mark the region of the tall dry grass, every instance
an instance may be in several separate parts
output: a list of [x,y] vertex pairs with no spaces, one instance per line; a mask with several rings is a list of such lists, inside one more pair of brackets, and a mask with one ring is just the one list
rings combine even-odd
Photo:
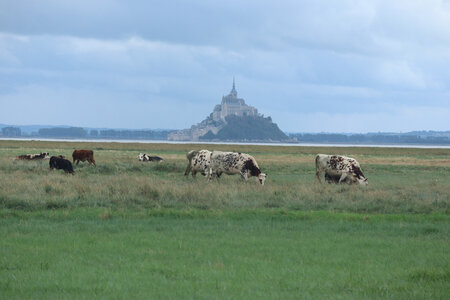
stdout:
[[[30,210],[83,207],[130,208],[191,208],[200,209],[281,208],[297,210],[326,210],[373,213],[449,213],[450,177],[450,150],[433,149],[337,148],[221,145],[214,145],[215,149],[239,151],[254,155],[263,171],[269,174],[266,186],[260,186],[253,178],[246,184],[236,176],[223,176],[220,182],[207,183],[204,177],[197,175],[197,179],[183,176],[187,161],[184,154],[190,149],[213,148],[209,145],[136,144],[104,143],[32,142],[0,141],[0,206],[4,208]],[[314,182],[314,156],[317,152],[346,154],[357,158],[370,182],[367,188],[344,185],[320,185]],[[97,168],[82,163],[74,167],[76,174],[72,176],[57,170],[49,170],[47,161],[14,161],[14,157],[20,154],[47,151],[52,155],[61,154],[70,158],[72,151],[77,148],[94,149]],[[164,157],[165,161],[159,164],[138,162],[137,157],[140,151]]]

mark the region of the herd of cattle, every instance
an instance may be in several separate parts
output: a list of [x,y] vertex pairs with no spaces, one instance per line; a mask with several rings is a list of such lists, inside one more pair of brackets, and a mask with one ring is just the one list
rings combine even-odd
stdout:
[[[49,157],[49,152],[43,152],[39,154],[31,154],[21,155],[16,157],[17,160],[26,160],[49,159],[49,165],[50,169],[61,169],[68,173],[74,174],[72,163],[68,160],[62,155],[60,155]],[[94,158],[93,150],[74,150],[72,154],[73,163],[79,164],[80,160],[82,162],[87,161],[91,164],[96,165]]]
[[[242,178],[246,181],[252,176],[256,177],[263,186],[268,175],[261,171],[255,159],[251,156],[247,154],[238,152],[229,152],[202,150],[193,150],[187,153],[188,164],[185,173],[186,177],[190,172],[194,178],[198,172],[207,177],[208,182],[215,176],[218,180],[223,173],[230,175],[235,174],[240,174]],[[321,176],[325,177],[326,182],[331,183],[342,183],[367,185],[368,181],[363,174],[359,163],[354,159],[346,156],[318,154],[315,159],[316,171],[316,178],[321,184]]]
[[[208,182],[214,178],[219,179],[223,173],[230,175],[239,174],[246,182],[251,176],[256,177],[261,185],[264,185],[267,175],[261,171],[254,157],[248,154],[237,152],[229,152],[202,150],[192,150],[187,153],[188,164],[184,174],[187,177],[190,172],[194,178],[198,172],[207,177]],[[326,182],[331,183],[345,183],[352,184],[367,185],[368,181],[363,174],[359,163],[353,158],[337,155],[333,155],[317,154],[315,159],[316,173],[316,179],[321,183],[321,177],[324,177]],[[43,152],[39,154],[33,154],[21,155],[15,158],[21,160],[27,160],[50,159],[49,163],[50,169],[61,169],[68,173],[74,174],[72,163],[61,155],[49,157],[49,152]],[[95,166],[94,154],[92,150],[74,150],[72,154],[73,163],[78,165],[80,161],[82,162],[87,161]],[[156,156],[151,156],[141,153],[138,156],[139,161],[162,162],[163,158]]]

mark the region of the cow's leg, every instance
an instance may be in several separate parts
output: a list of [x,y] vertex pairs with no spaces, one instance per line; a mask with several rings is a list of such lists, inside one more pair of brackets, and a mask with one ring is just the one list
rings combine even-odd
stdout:
[[240,174],[244,181],[247,182],[248,180],[248,173],[246,172],[240,172]]
[[191,163],[189,162],[186,168],[184,175],[187,176],[188,176],[191,170]]
[[213,172],[212,168],[209,168],[207,171],[205,168],[206,179],[208,182],[211,181],[212,175],[213,177]]
[[78,165],[80,161],[80,160],[77,159],[76,161],[76,165]]
[[347,173],[343,173],[340,178],[338,183],[340,183],[346,180],[348,174]]
[[322,183],[321,178],[323,174],[318,169],[316,172],[315,178],[316,176],[316,180],[321,184]]
[[195,178],[196,178],[196,175],[197,171],[193,170],[192,171],[192,177]]
[[220,169],[215,171],[214,171],[211,169],[209,169],[207,174],[209,178],[208,181],[214,180],[214,178],[218,181],[216,182],[220,182],[221,171]]
[[92,162],[96,168],[96,164],[94,159],[92,159]]
[[219,180],[221,176],[222,172],[221,170],[217,170],[217,171],[213,173],[213,175],[217,180],[217,182],[220,182],[220,180]]

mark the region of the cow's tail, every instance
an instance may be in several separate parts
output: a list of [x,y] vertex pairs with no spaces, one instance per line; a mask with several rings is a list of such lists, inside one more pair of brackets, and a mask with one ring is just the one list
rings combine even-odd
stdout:
[[321,155],[317,154],[315,160],[316,172],[315,176],[317,181],[320,183],[321,183],[320,174],[321,176],[320,171],[320,164],[319,159],[320,161],[320,156]]
[[186,155],[186,156],[189,161],[190,163],[192,159],[195,155],[197,155],[199,151],[197,150],[193,150],[189,151]]
[[317,154],[315,158],[315,162],[316,170],[318,169],[319,165],[319,154]]
[[191,162],[194,156],[198,154],[199,151],[197,150],[190,150],[186,155],[186,156],[188,160],[188,164],[184,174],[185,176],[189,175],[189,174],[191,170]]

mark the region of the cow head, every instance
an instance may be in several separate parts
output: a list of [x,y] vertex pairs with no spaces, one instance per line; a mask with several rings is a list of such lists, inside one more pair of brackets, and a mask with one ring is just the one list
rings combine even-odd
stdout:
[[367,186],[368,184],[368,179],[362,176],[358,177],[353,174],[347,177],[348,183],[353,184],[361,185],[362,186]]
[[258,179],[261,185],[264,185],[265,181],[267,177],[267,174],[263,173],[261,173],[258,175]]
[[368,184],[368,179],[363,177],[361,178],[357,178],[356,181],[359,185],[367,186]]
[[144,159],[144,154],[140,153],[138,156],[139,161],[143,161]]

